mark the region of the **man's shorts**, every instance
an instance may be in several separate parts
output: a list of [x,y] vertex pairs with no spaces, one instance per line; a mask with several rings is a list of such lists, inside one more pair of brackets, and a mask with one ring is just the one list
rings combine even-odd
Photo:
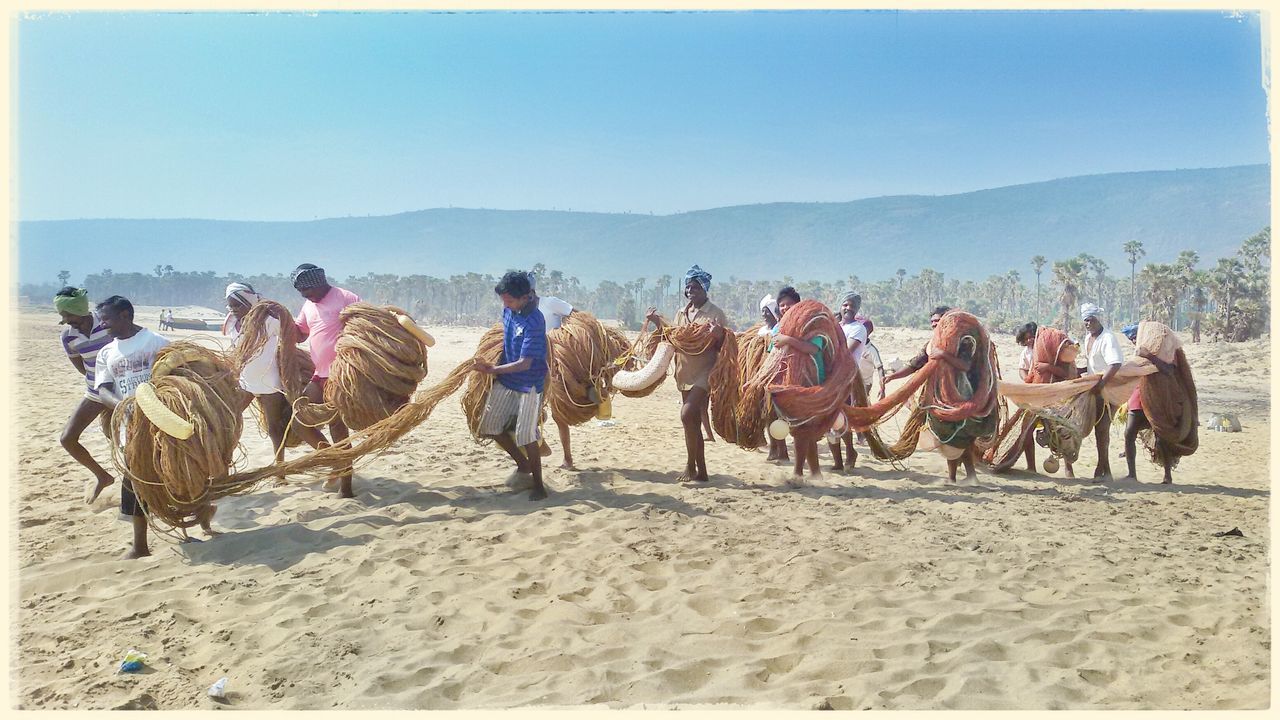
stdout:
[[486,402],[485,408],[479,426],[479,434],[486,436],[496,436],[514,429],[516,445],[523,446],[538,442],[541,438],[538,427],[541,407],[541,394],[535,391],[521,392],[510,389],[498,382],[494,382]]
[[122,479],[120,509],[121,514],[129,516],[139,516],[143,515],[140,505],[134,492],[133,491],[131,482],[127,477]]

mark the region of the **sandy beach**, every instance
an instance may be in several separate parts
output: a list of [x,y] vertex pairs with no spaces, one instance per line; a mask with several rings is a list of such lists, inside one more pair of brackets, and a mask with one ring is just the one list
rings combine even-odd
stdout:
[[[1143,453],[1138,482],[1093,483],[1018,470],[1000,476],[981,471],[976,486],[947,485],[942,456],[916,453],[898,468],[863,455],[850,475],[834,474],[823,446],[824,484],[800,489],[784,487],[787,469],[718,440],[706,448],[711,486],[693,489],[674,481],[685,459],[674,382],[643,399],[615,398],[613,423],[590,422],[572,431],[578,472],[561,470],[554,425],[544,427],[555,454],[546,460],[550,499],[537,504],[503,486],[511,464],[498,447],[473,444],[454,398],[394,448],[356,469],[356,499],[340,499],[304,477],[219,502],[216,539],[180,546],[153,534],[151,558],[122,562],[130,526],[117,518],[119,483],[90,507],[82,499],[89,474],[60,447],[57,437],[84,388],[61,350],[55,313],[25,309],[18,316],[17,515],[16,701],[25,709],[213,709],[206,688],[225,675],[230,708],[506,708],[522,706],[697,707],[723,704],[789,709],[1260,709],[1269,706],[1269,340],[1185,346],[1199,388],[1201,422],[1217,411],[1238,413],[1242,434],[1201,431],[1200,451],[1180,464],[1169,487]],[[429,384],[471,355],[483,329],[432,327]],[[911,356],[928,338],[925,331],[878,327],[872,336],[885,358]],[[245,468],[268,463],[270,443],[250,419],[243,440]],[[95,423],[84,435],[88,450],[110,468],[106,441]],[[131,647],[149,655],[142,673],[115,674]],[[997,336],[1002,368],[1016,369],[1019,350],[1010,336]],[[1076,471],[1087,477],[1096,461],[1088,440]],[[1121,434],[1113,429],[1111,463],[1122,475]],[[139,323],[155,330],[159,308],[139,308]],[[165,336],[216,338],[215,332],[174,331]],[[1237,527],[1244,537],[1214,535]]]

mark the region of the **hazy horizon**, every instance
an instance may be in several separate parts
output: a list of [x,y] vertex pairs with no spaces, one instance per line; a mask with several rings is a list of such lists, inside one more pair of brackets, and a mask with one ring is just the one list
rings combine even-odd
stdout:
[[[665,217],[739,207],[794,204],[798,205],[855,203],[860,201],[890,198],[934,198],[966,195],[1023,186],[1052,183],[1057,181],[1100,176],[1157,173],[1170,173],[1185,170],[1222,170],[1245,167],[1260,166],[1269,167],[1269,162],[1232,166],[1133,170],[1050,178],[1011,185],[978,188],[950,193],[901,193],[835,200],[782,200],[713,207],[699,208],[669,213],[628,213]],[[111,220],[137,221],[150,220],[283,223],[307,222],[362,217],[386,217],[438,210],[465,210],[511,212],[565,212],[608,215],[629,214],[625,211],[602,211],[576,210],[569,208],[513,208],[466,206],[450,206],[446,207],[421,207],[371,215],[328,215],[308,220],[273,218],[243,220],[228,218],[206,217],[106,217],[18,218],[18,222],[57,222]]]

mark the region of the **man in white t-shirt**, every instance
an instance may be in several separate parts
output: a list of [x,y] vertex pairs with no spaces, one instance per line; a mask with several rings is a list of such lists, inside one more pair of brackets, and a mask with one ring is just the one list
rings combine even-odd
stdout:
[[[531,291],[538,309],[544,317],[546,330],[550,331],[561,327],[565,318],[569,317],[574,311],[572,305],[566,301],[555,296],[541,297],[532,289],[536,286],[534,276],[530,272]],[[563,460],[561,467],[570,470],[575,469],[571,451],[569,426],[564,424],[554,417],[562,447]]]
[[1114,376],[1124,362],[1123,351],[1115,335],[1102,324],[1102,309],[1091,303],[1085,303],[1081,308],[1081,317],[1087,332],[1084,349],[1088,373],[1098,378],[1091,391],[1096,411],[1095,432],[1098,460],[1098,465],[1092,477],[1103,481],[1111,479],[1108,454],[1109,436],[1112,410],[1101,394],[1103,386]]
[[[97,305],[100,318],[114,339],[100,350],[95,363],[95,388],[102,403],[107,409],[112,410],[125,399],[134,395],[139,386],[150,379],[153,365],[158,351],[169,344],[168,340],[134,323],[134,309],[129,300],[120,296],[111,296]],[[132,488],[130,479],[126,476],[122,481],[120,511],[132,519],[134,542],[132,548],[121,559],[134,559],[150,554],[147,544],[147,520]],[[215,534],[208,524],[216,508],[211,504],[199,517],[202,528],[210,534]]]
[[[853,291],[842,295],[839,317],[845,337],[846,346],[854,361],[855,367],[859,367],[868,336],[866,326],[857,319],[861,303],[861,296]],[[853,432],[847,429],[840,438],[844,444],[850,469],[855,467],[858,455],[853,445]],[[828,445],[833,457],[833,470],[842,471],[845,466],[841,451],[840,441],[832,443],[829,439]],[[851,401],[856,405],[867,405],[865,393],[853,390]],[[860,376],[856,383],[862,389],[862,380]]]
[[537,297],[537,306],[542,313],[546,322],[546,330],[551,330],[560,328],[565,318],[571,315],[574,309],[568,302],[557,297]]

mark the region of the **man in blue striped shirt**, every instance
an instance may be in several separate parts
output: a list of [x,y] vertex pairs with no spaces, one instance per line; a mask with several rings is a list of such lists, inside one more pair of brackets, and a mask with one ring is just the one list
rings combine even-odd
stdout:
[[61,335],[63,348],[70,362],[86,381],[86,390],[63,430],[60,439],[61,444],[73,458],[92,472],[96,478],[95,486],[86,492],[86,501],[92,503],[107,486],[114,482],[112,475],[101,466],[80,442],[82,432],[105,410],[95,386],[95,362],[99,351],[113,340],[106,325],[90,307],[86,290],[68,286],[61,289],[54,298],[54,305],[61,318],[60,325],[66,326]]
[[510,270],[494,288],[504,304],[503,317],[504,336],[501,363],[497,366],[477,360],[475,370],[496,376],[479,425],[479,434],[492,439],[509,454],[516,464],[516,470],[508,485],[531,483],[530,501],[547,498],[542,476],[539,424],[544,383],[548,372],[545,318],[539,310],[529,273]]

